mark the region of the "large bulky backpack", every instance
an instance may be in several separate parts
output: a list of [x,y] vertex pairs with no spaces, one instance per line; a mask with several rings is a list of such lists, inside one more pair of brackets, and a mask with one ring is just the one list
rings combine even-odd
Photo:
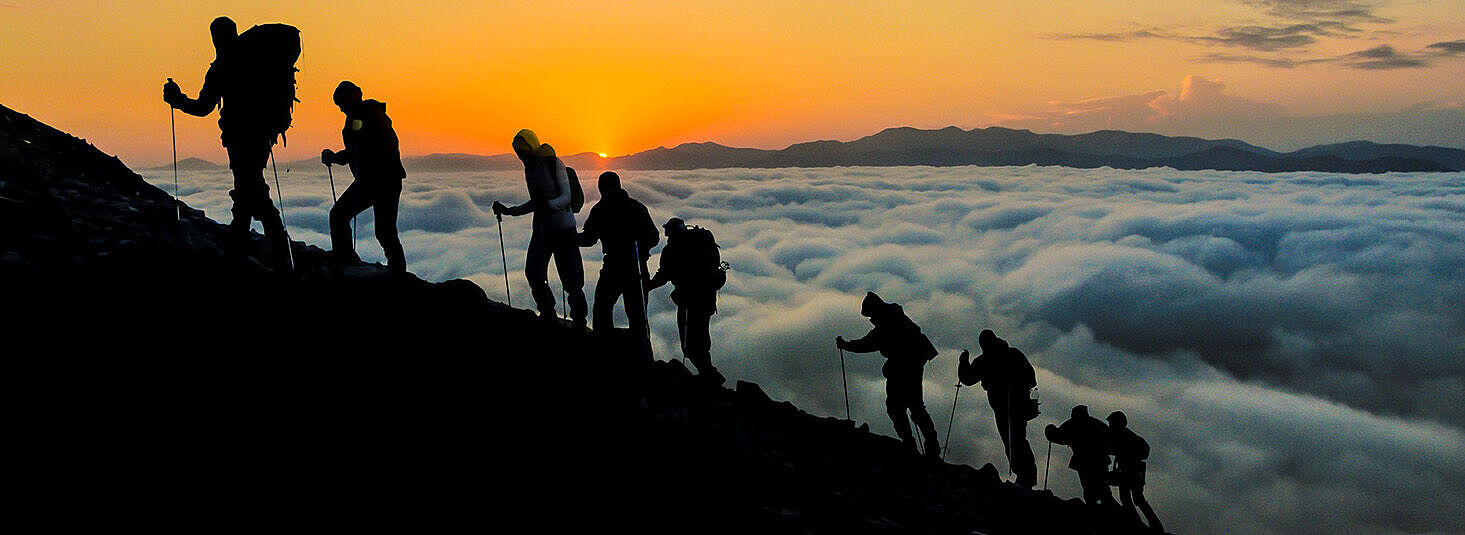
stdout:
[[720,289],[725,285],[728,266],[720,259],[719,248],[712,233],[705,228],[694,226],[688,226],[684,233],[684,240],[692,259],[691,263],[695,271],[706,275],[712,289]]
[[580,213],[584,205],[584,195],[583,190],[576,172],[572,167],[566,166],[571,196],[570,207],[574,213]]
[[238,57],[244,68],[244,89],[256,104],[254,112],[260,115],[256,117],[272,134],[282,136],[291,125],[294,104],[299,101],[296,94],[295,64],[301,53],[301,38],[298,28],[284,24],[257,24],[239,35]]

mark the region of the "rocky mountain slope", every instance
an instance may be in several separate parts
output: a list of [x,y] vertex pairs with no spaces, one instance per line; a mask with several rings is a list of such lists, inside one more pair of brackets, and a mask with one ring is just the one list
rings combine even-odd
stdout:
[[[491,301],[470,281],[392,283],[378,265],[332,277],[320,249],[294,242],[295,274],[273,273],[257,261],[223,255],[223,226],[189,209],[91,145],[0,106],[0,289],[15,422],[9,437],[20,446],[12,486],[25,492],[12,506],[58,530],[90,525],[187,531],[388,529],[535,532],[625,529],[636,532],[915,533],[1130,533],[1138,530],[1128,518],[1001,482],[996,469],[951,465],[905,456],[895,440],[770,399],[753,383],[714,387],[696,380],[680,364],[638,356],[622,333],[583,334]],[[263,237],[255,235],[254,250],[264,255]]]

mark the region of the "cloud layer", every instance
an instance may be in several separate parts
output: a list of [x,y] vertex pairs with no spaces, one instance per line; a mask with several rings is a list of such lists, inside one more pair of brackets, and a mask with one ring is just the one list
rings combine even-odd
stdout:
[[[714,360],[730,378],[759,382],[775,397],[828,416],[844,413],[834,335],[858,336],[870,327],[858,314],[860,296],[869,289],[902,304],[943,352],[926,370],[926,400],[942,429],[952,401],[956,352],[975,345],[975,332],[991,327],[1028,353],[1037,367],[1044,413],[1033,426],[1059,422],[1077,402],[1100,414],[1122,409],[1155,449],[1148,494],[1171,530],[1187,533],[1457,533],[1465,501],[1465,312],[1465,179],[1458,174],[1373,176],[1041,168],[907,167],[628,172],[625,185],[660,221],[674,215],[713,229],[733,270],[713,321]],[[399,222],[411,269],[429,279],[470,278],[498,300],[505,294],[491,202],[523,200],[519,173],[409,176]],[[324,176],[286,174],[286,218],[294,237],[325,246],[330,192]],[[963,392],[950,453],[955,462],[1005,464],[984,398]],[[849,381],[856,418],[887,434],[879,357],[850,355]],[[226,173],[188,176],[182,198],[218,219],[227,220]],[[510,219],[503,226],[516,305],[529,295],[521,271],[530,222]],[[655,347],[662,359],[676,357],[674,310],[662,290],[651,297]],[[1055,448],[1050,486],[1062,496],[1079,495],[1065,447]],[[1216,89],[1199,84],[1160,105],[1178,109]],[[361,219],[362,256],[380,261],[368,214]],[[597,279],[598,251],[586,249],[587,291]],[[1041,464],[1045,444],[1032,429]],[[155,182],[171,190],[171,175]]]

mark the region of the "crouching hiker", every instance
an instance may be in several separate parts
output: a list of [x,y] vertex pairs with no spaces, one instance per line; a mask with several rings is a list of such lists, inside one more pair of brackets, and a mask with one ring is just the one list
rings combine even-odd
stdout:
[[332,246],[331,267],[336,270],[361,261],[355,251],[350,225],[351,219],[368,208],[374,208],[376,236],[386,256],[388,269],[395,279],[406,275],[405,255],[397,231],[396,222],[403,180],[406,175],[400,156],[398,138],[385,111],[385,104],[375,100],[363,100],[361,89],[349,81],[342,81],[335,90],[333,100],[345,115],[342,137],[345,148],[341,151],[323,150],[320,158],[324,165],[348,165],[355,179],[338,198],[328,215]]
[[1108,416],[1109,428],[1106,443],[1107,453],[1114,455],[1115,467],[1111,474],[1111,483],[1119,488],[1120,501],[1125,511],[1133,515],[1136,507],[1143,513],[1149,529],[1159,534],[1163,532],[1162,524],[1153,510],[1144,497],[1143,492],[1149,447],[1147,442],[1127,427],[1127,417],[1122,411],[1115,411]]
[[1109,458],[1106,449],[1107,426],[1103,422],[1089,415],[1086,405],[1076,405],[1072,410],[1070,419],[1059,426],[1049,424],[1045,429],[1045,434],[1050,441],[1057,444],[1070,446],[1073,451],[1069,466],[1077,472],[1083,491],[1084,501],[1089,504],[1115,505],[1107,481]]
[[925,456],[939,460],[939,443],[933,422],[924,405],[922,391],[924,365],[937,355],[937,350],[914,322],[906,315],[898,304],[885,302],[873,292],[868,292],[862,303],[861,314],[869,319],[874,327],[865,337],[854,340],[845,340],[842,336],[835,338],[838,348],[857,353],[879,352],[886,360],[881,371],[887,382],[887,412],[899,437],[910,452],[917,453],[917,445],[910,425],[913,420],[924,438]]

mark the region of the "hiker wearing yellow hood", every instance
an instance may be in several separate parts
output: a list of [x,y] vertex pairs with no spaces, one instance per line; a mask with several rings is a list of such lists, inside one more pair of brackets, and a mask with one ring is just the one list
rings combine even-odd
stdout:
[[577,330],[584,330],[587,313],[587,305],[583,290],[584,279],[583,268],[576,237],[577,225],[571,206],[572,194],[567,170],[550,145],[541,143],[534,132],[524,129],[515,135],[511,146],[525,167],[525,179],[530,199],[519,206],[507,206],[497,201],[492,205],[495,216],[518,216],[533,213],[533,231],[527,254],[525,270],[538,311],[543,318],[555,318],[556,300],[547,281],[548,262],[552,256],[566,294],[571,318]]

